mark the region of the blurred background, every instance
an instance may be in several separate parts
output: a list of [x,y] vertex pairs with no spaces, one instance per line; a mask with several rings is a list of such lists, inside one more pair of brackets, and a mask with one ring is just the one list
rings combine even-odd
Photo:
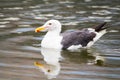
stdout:
[[[52,80],[120,80],[120,0],[0,0],[0,80],[27,80],[25,79],[34,80],[46,80],[47,78],[42,71],[40,71],[33,65],[34,61],[39,61],[45,63],[44,60],[44,56],[41,54],[40,49],[40,43],[45,33],[36,33],[35,34],[34,29],[42,25],[48,20],[52,19],[56,19],[60,21],[61,22],[63,27],[63,31],[68,30],[76,29],[80,29],[94,26],[104,22],[108,22],[109,23],[105,26],[110,26],[109,32],[105,35],[89,50],[75,51],[77,52],[64,51],[60,52],[63,59],[60,61],[61,69],[58,76]],[[96,59],[99,58],[98,62]],[[94,63],[94,61],[97,61],[97,62]]]

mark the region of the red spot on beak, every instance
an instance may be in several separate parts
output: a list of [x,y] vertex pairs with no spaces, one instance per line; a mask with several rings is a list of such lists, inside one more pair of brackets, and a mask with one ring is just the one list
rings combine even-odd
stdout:
[[36,32],[40,32],[40,30],[36,30]]

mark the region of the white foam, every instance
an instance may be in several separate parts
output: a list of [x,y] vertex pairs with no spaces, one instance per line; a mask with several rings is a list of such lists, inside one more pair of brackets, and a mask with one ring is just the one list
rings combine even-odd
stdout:
[[62,25],[76,25],[80,22],[77,21],[72,22],[65,23]]
[[10,22],[8,21],[3,21],[5,22],[0,22],[0,24],[6,24]]
[[83,0],[86,2],[91,2],[93,0]]
[[117,30],[111,30],[108,32],[120,32]]
[[11,8],[5,8],[3,9],[15,10],[24,9],[21,7],[15,7]]
[[2,20],[9,20],[16,21],[21,19],[17,17],[16,17],[8,17],[10,18],[5,18]]
[[95,14],[104,15],[108,15],[113,13],[107,10],[99,10],[94,12],[91,14]]
[[2,28],[6,27],[6,25],[0,25],[0,28]]

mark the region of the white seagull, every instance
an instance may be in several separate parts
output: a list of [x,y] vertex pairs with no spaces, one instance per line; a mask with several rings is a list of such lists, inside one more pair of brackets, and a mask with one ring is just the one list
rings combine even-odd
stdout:
[[41,47],[48,48],[58,49],[62,50],[60,49],[74,50],[80,48],[88,48],[92,46],[98,39],[106,33],[106,29],[108,28],[103,26],[107,23],[105,22],[93,28],[85,28],[81,30],[68,31],[61,34],[61,27],[62,29],[61,23],[57,20],[50,20],[48,21],[42,26],[35,29],[35,32],[48,31],[41,42]]

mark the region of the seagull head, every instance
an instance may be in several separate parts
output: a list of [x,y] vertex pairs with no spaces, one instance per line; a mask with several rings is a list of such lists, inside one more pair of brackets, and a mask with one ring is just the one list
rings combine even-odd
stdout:
[[42,26],[35,29],[35,32],[48,31],[61,31],[61,23],[57,20],[50,20],[48,21]]

